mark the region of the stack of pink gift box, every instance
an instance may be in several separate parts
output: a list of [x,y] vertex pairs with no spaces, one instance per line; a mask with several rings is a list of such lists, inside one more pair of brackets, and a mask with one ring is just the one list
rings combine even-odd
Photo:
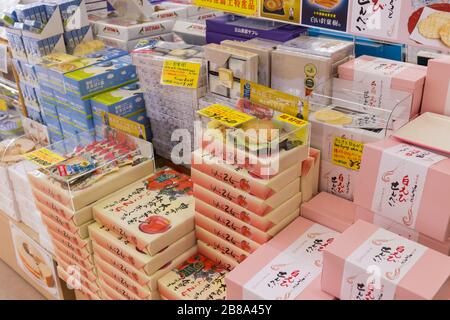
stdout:
[[[191,171],[194,187],[196,233],[200,252],[225,268],[231,270],[250,257],[260,248],[295,220],[299,215],[301,202],[308,200],[317,193],[320,157],[320,152],[311,148],[306,144],[287,149],[279,150],[279,154],[263,155],[254,153],[244,148],[235,148],[216,136],[212,141],[203,142],[202,148],[192,152]],[[231,159],[230,154],[235,154],[236,158]],[[278,160],[276,168],[271,165]],[[246,159],[241,164],[238,159]],[[219,150],[226,150],[222,154]]]

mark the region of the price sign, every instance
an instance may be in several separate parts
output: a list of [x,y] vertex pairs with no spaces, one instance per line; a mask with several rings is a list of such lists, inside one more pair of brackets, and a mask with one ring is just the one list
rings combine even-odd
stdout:
[[180,87],[191,88],[193,89],[198,87],[198,82],[201,65],[198,63],[187,62],[171,60],[165,60],[161,77],[161,85],[168,85]]
[[344,138],[336,137],[333,142],[332,157],[332,162],[335,164],[352,170],[359,171],[361,164],[364,145],[363,143]]

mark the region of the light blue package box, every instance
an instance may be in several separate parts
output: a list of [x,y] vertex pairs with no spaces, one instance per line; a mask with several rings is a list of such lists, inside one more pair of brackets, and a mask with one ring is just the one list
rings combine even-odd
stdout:
[[102,111],[125,117],[132,114],[138,113],[145,109],[145,103],[142,89],[141,88],[139,82],[135,82],[100,94],[93,97],[91,99],[92,110],[94,114],[101,114]]
[[63,114],[68,117],[80,121],[85,121],[90,115],[92,118],[92,113],[91,102],[89,99],[83,100],[81,98],[69,97],[55,90],[55,102],[57,106],[59,114]]
[[[147,116],[145,108],[144,110],[133,113],[122,117],[140,124],[147,126],[150,124],[149,118]],[[99,112],[95,112],[93,113],[93,117],[94,125],[95,127],[103,125],[103,119],[101,111]]]
[[75,135],[77,135],[84,132],[89,131],[92,129],[93,129],[93,127],[90,129],[85,129],[74,125],[73,123],[62,120],[60,120],[60,122],[63,134],[65,138]]
[[22,62],[21,64],[22,70],[24,77],[25,81],[26,81],[30,84],[37,86],[39,82],[35,69],[34,65],[28,63]]
[[55,143],[64,140],[63,132],[62,132],[60,124],[58,122],[58,126],[55,126],[48,124],[47,125],[49,136],[51,143]]
[[17,30],[11,30],[13,31],[8,31],[6,32],[6,36],[8,40],[8,43],[12,51],[12,56],[17,59],[23,61],[27,62],[28,60],[26,51],[24,43],[22,37],[21,33]]
[[53,53],[54,49],[58,42],[62,39],[63,35],[59,34],[48,38],[42,39],[37,39],[29,37],[23,36],[22,38],[28,59],[29,62],[33,63],[37,63],[41,61],[43,57],[52,53]]
[[68,96],[75,97],[89,97],[93,95],[133,81],[137,80],[136,66],[132,65],[131,57],[129,55],[97,64],[92,66],[80,69],[65,75],[65,86]]
[[22,65],[23,62],[15,58],[13,58],[11,59],[13,66],[18,74],[21,81],[25,81],[25,73],[23,72]]
[[[124,56],[128,54],[126,51],[114,48],[109,48],[109,47],[100,51],[88,54],[72,62],[67,63],[63,65],[71,64],[74,69],[71,72],[106,61]],[[54,90],[58,90],[62,92],[62,93],[66,93],[66,89],[64,84],[65,76],[68,72],[57,68],[57,64],[56,67],[47,69],[48,77],[50,82],[54,88]]]
[[31,106],[27,106],[26,104],[26,108],[27,112],[29,118],[40,123],[44,123],[42,115],[40,111],[40,110],[37,109]]
[[77,128],[82,131],[88,131],[93,129],[94,127],[93,119],[92,115],[87,115],[83,118],[79,117],[77,118],[73,118],[66,114],[59,114],[58,112],[60,122],[72,125],[75,128]]
[[64,32],[64,39],[67,51],[67,52],[72,53],[73,53],[77,46],[83,42],[87,34],[91,31],[92,31],[92,27],[90,26],[86,26],[75,30]]

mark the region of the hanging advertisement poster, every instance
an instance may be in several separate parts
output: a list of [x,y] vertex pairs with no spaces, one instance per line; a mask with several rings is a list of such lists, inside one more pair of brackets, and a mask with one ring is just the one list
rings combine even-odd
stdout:
[[303,1],[302,6],[302,19],[301,24],[310,26],[346,32],[347,28],[348,4],[348,0],[309,0],[307,1]]
[[260,17],[282,21],[296,23],[300,23],[300,18],[301,0],[260,0]]
[[431,0],[413,0],[409,1],[395,0],[359,0],[350,2],[351,6],[349,12],[349,32],[356,35],[388,41],[431,48],[444,51],[450,51],[450,0],[441,1]]

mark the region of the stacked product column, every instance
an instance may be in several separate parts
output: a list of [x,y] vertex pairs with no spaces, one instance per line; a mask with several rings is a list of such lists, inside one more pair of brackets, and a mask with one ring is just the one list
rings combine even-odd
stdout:
[[[190,148],[189,152],[193,150],[194,138],[194,123],[197,118],[195,113],[198,109],[199,99],[206,94],[206,69],[202,60],[202,48],[189,45],[158,41],[146,47],[137,49],[132,53],[133,61],[137,68],[141,85],[145,92],[144,96],[148,115],[151,123],[153,135],[153,142],[156,153],[165,158],[171,159],[172,148],[179,143],[177,134],[172,142],[172,135],[176,130],[180,129],[189,137],[190,141],[183,141],[188,143]],[[192,89],[188,88],[171,86],[161,84],[161,74],[163,70],[164,62],[168,60],[196,63],[202,64],[197,88]]]
[[[103,294],[109,299],[141,300],[172,299],[188,287],[190,281],[199,281],[195,275],[201,270],[192,270],[182,275],[176,272],[182,266],[193,257],[198,257],[194,229],[194,206],[192,194],[192,183],[189,177],[171,169],[163,169],[121,190],[97,203],[94,207],[94,215],[98,224],[92,225],[90,229],[95,255],[96,265]],[[159,286],[158,281],[167,276],[172,277],[172,282]],[[196,290],[205,289],[206,282]],[[189,293],[194,295],[196,291]]]
[[[230,137],[239,132],[234,128],[227,128],[219,121],[211,120],[206,127],[220,131],[216,134],[207,132],[203,140],[202,148],[192,153],[192,175],[196,208],[196,228],[199,251],[230,270],[243,261],[299,216],[303,191],[308,196],[307,200],[317,191],[318,181],[319,152],[315,149],[309,155],[308,134],[308,126],[306,122],[297,119],[301,125],[300,129],[279,119],[295,118],[284,114],[276,114],[269,120],[262,120],[254,116],[238,129],[250,132],[272,128],[278,130],[282,141],[274,141],[280,149],[267,154],[263,144],[259,150],[257,143],[244,142],[245,146],[230,144],[225,137]],[[215,106],[200,111],[203,112]],[[229,109],[230,113],[237,111]],[[301,178],[305,179],[302,185]]]
[[123,134],[117,133],[108,138],[101,140],[96,140],[89,134],[81,135],[54,145],[51,150],[61,157],[62,161],[52,166],[35,170],[27,173],[32,187],[36,205],[51,236],[60,277],[73,287],[96,299],[101,298],[93,257],[92,243],[89,237],[88,226],[93,223],[92,208],[94,202],[131,183],[144,176],[150,171],[154,170],[154,164],[151,156],[142,151],[136,144],[136,139]]

